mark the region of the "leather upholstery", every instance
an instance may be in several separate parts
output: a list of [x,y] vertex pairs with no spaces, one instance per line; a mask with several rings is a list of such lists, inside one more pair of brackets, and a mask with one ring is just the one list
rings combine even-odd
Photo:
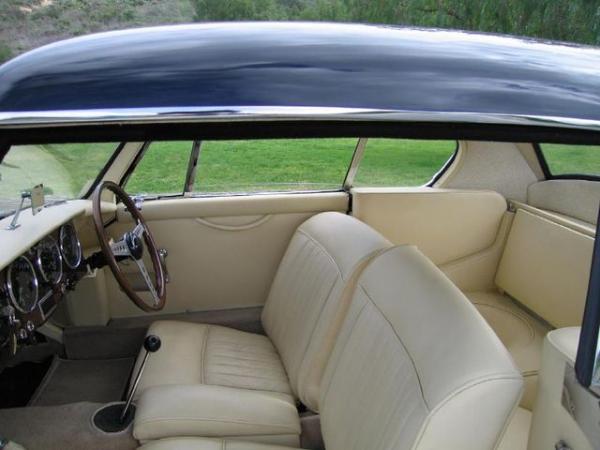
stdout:
[[156,321],[149,328],[148,333],[158,335],[162,341],[161,349],[149,358],[139,384],[137,393],[138,397],[150,386],[169,385],[189,385],[200,384],[235,387],[291,394],[287,376],[275,348],[266,336],[244,332],[220,326],[173,321]]
[[291,388],[304,404],[314,411],[318,411],[319,388],[322,375],[351,297],[353,277],[368,260],[380,250],[391,247],[388,241],[368,226],[356,219],[337,213],[324,213],[313,217],[301,225],[291,241],[279,268],[263,311],[262,320],[265,331],[278,350],[291,383]]
[[460,291],[425,257],[414,247],[403,246],[386,252],[371,263],[363,274],[324,378],[322,398],[322,426],[326,447],[330,450],[373,448],[424,449],[454,448],[479,450],[495,448],[521,395],[522,379],[507,351],[482,317]]
[[[156,321],[148,332],[160,336],[163,343],[161,350],[149,359],[140,381],[138,415],[143,418],[153,406],[144,396],[149,387],[169,385],[206,385],[275,392],[290,404],[297,397],[312,410],[318,410],[320,385],[324,370],[349,305],[357,275],[375,254],[392,246],[387,240],[363,223],[349,216],[338,213],[323,213],[313,217],[300,226],[294,235],[280,264],[262,315],[262,321],[268,337],[215,326],[171,321]],[[176,430],[180,423],[165,416],[160,428],[166,437],[171,435],[169,422]],[[159,435],[141,433],[140,439],[153,438]],[[182,398],[182,408],[190,407],[186,402]],[[187,400],[193,407],[194,399]]]
[[249,439],[260,436],[263,442],[275,442],[295,446],[299,445],[300,423],[296,406],[287,396],[261,391],[195,384],[196,385],[179,385],[157,386],[148,389],[138,402],[133,433],[135,438],[141,441],[166,437],[183,436],[228,437],[239,439]]
[[276,445],[270,445],[237,440],[181,437],[183,438],[175,438],[165,439],[148,443],[139,448],[142,450],[294,450],[293,448]]
[[[376,258],[365,270],[359,280],[345,321],[336,343],[324,377],[321,392],[321,417],[324,442],[328,450],[366,449],[375,448],[424,450],[445,448],[467,450],[496,449],[521,394],[522,380],[507,351],[474,307],[454,285],[425,257],[416,248],[404,246],[388,250]],[[143,450],[209,450],[223,448],[246,450],[271,450],[251,443],[183,439],[159,441],[143,446]]]
[[560,327],[580,325],[583,314],[589,278],[594,238],[588,236],[519,208],[516,214],[498,270],[496,278],[496,285],[555,327]]
[[508,350],[524,378],[525,384],[525,390],[520,405],[530,411],[533,407],[535,397],[544,337],[552,328],[526,311],[509,297],[498,292],[491,291],[489,292],[471,292],[466,294],[497,335]]

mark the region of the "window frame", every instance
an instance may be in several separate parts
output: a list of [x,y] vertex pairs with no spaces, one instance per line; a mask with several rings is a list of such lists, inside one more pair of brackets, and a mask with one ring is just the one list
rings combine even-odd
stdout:
[[[310,190],[308,189],[300,190],[271,191],[212,193],[193,192],[200,161],[204,139],[189,140],[192,144],[183,187],[181,193],[149,194],[145,195],[141,194],[145,200],[176,198],[214,198],[223,197],[265,195],[334,193],[339,192],[350,193],[356,176],[360,168],[369,140],[378,138],[356,137],[356,144],[342,182],[339,188]],[[400,187],[433,187],[453,164],[457,157],[460,147],[460,139],[443,139],[444,140],[454,140],[455,148],[450,156],[439,169],[432,176],[430,180],[420,186],[396,186]],[[149,140],[144,142],[137,154],[119,181],[119,185],[124,188],[130,177],[137,167],[152,144],[156,140]],[[90,190],[90,194],[109,168],[108,164]],[[437,141],[442,139],[420,139],[396,137],[388,139],[409,140],[426,140]],[[119,152],[127,144],[123,142],[119,147]],[[110,163],[117,157],[119,153],[112,155]],[[241,140],[259,140],[250,138]],[[285,139],[295,139],[293,138],[281,138]]]
[[[600,175],[596,175],[577,173],[553,174],[550,168],[541,146],[543,143],[536,142],[532,143],[536,155],[544,176],[545,180],[573,180],[596,181],[596,182],[600,181]],[[580,145],[578,144],[570,144],[573,145]],[[592,145],[599,145],[597,144],[589,144]]]

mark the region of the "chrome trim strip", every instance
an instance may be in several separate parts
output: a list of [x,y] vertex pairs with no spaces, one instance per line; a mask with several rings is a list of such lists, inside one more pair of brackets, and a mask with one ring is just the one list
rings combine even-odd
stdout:
[[240,121],[246,122],[259,121],[374,121],[464,123],[553,127],[600,131],[600,120],[581,119],[577,118],[473,112],[380,110],[373,109],[313,107],[256,107],[252,106],[226,107],[209,107],[164,108],[148,109],[83,110],[63,111],[19,112],[0,112],[0,129],[17,128],[34,128],[64,126],[103,125],[111,124],[128,125],[155,123],[212,123]]
[[193,143],[192,148],[189,159],[188,164],[183,194],[184,195],[188,194],[193,192],[194,188],[197,169],[198,164],[202,146],[202,141],[196,140]]
[[343,184],[343,189],[348,192],[351,189],[361,161],[363,157],[368,138],[359,138],[356,145],[354,153]]
[[[59,231],[59,246],[65,263],[70,269],[74,270],[78,268],[81,263],[83,255],[82,247],[75,228],[72,223],[67,223],[62,225]],[[78,257],[76,262],[72,261],[69,261],[69,259],[65,253],[64,244],[64,230],[70,226],[75,237],[77,244],[77,249]]]

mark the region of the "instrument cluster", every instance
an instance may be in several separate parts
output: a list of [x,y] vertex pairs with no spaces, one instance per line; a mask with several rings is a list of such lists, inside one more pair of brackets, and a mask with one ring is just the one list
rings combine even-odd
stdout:
[[17,258],[0,273],[0,348],[9,346],[12,353],[16,352],[18,342],[25,342],[32,339],[35,329],[40,326],[50,317],[62,299],[67,289],[72,289],[81,276],[81,269],[83,257],[81,244],[72,223],[67,223],[43,239],[22,255]]

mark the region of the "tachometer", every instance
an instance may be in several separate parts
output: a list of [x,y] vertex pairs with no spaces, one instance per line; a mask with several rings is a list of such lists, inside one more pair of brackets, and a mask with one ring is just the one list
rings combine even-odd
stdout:
[[60,247],[65,263],[72,269],[76,269],[81,262],[82,254],[81,244],[79,240],[74,226],[70,223],[61,226],[59,237]]
[[24,313],[29,313],[35,308],[38,300],[38,282],[33,265],[28,258],[22,256],[17,259],[8,267],[7,274],[7,288],[9,295],[14,307]]
[[61,280],[63,272],[62,263],[62,255],[57,243],[53,238],[47,237],[38,245],[36,253],[36,262],[39,270],[45,282],[55,285]]

